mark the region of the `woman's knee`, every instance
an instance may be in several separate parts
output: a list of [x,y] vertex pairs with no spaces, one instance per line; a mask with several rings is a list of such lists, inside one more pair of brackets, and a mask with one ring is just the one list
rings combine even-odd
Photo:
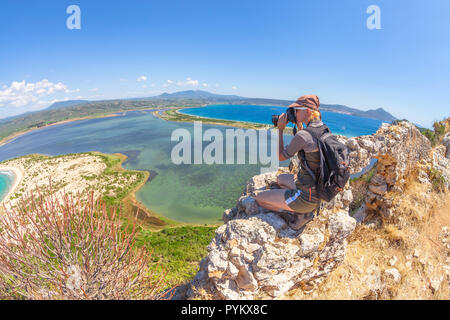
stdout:
[[261,193],[258,193],[254,198],[257,203],[260,204],[261,200]]
[[278,176],[277,177],[277,182],[280,186],[284,186],[290,189],[294,189],[295,187],[295,182],[294,175],[290,174],[282,174]]
[[281,174],[277,176],[277,182],[278,184],[282,184],[286,182],[288,180],[289,176],[289,174]]

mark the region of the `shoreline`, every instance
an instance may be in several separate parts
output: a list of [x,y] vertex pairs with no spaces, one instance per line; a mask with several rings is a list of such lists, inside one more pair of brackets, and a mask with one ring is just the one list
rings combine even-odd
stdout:
[[114,117],[121,116],[120,113],[126,112],[137,111],[144,111],[152,109],[157,109],[158,107],[155,108],[137,109],[124,110],[112,111],[108,113],[100,115],[95,115],[89,116],[70,119],[63,120],[40,127],[36,127],[23,131],[13,133],[8,136],[1,139],[0,142],[0,147],[5,145],[13,141],[14,139],[31,132],[49,127],[53,126],[60,125],[72,122],[85,120],[98,119]]
[[[184,108],[176,108],[167,110],[155,111],[154,110],[153,115],[163,120],[184,123],[192,123],[195,121],[201,121],[206,124],[210,124],[214,125],[234,127],[239,128],[260,130],[269,129],[273,127],[268,124],[264,124],[242,121],[232,120],[228,120],[213,118],[197,116],[190,115],[179,112],[179,110],[189,108],[191,107],[186,107]],[[167,113],[167,111],[174,111],[177,115],[172,115]],[[183,117],[185,119],[179,119]]]
[[98,118],[106,118],[118,116],[119,115],[111,114],[106,114],[108,115],[100,116],[86,117],[63,120],[58,122],[53,123],[40,127],[31,128],[25,131],[22,131],[14,133],[0,140],[0,147],[5,145],[13,141],[14,139],[31,132],[53,126],[60,125],[68,123],[77,121],[93,119]]
[[[112,155],[119,157],[121,160],[116,169],[120,171],[131,171],[146,172],[146,178],[138,185],[122,200],[125,206],[133,206],[140,210],[140,214],[136,214],[139,220],[144,221],[142,222],[147,223],[151,226],[150,230],[154,232],[159,231],[165,228],[174,228],[186,226],[201,227],[205,226],[212,227],[216,227],[221,224],[205,223],[190,223],[177,221],[169,218],[152,210],[145,205],[137,199],[136,194],[147,182],[150,173],[146,170],[131,170],[123,168],[123,164],[128,158],[125,154],[119,153],[112,153]],[[142,211],[146,216],[147,217],[142,217]],[[156,219],[157,221],[153,221]]]
[[[150,173],[146,170],[128,170],[123,167],[123,163],[129,158],[125,154],[119,153],[114,153],[111,155],[119,157],[120,161],[117,165],[115,169],[118,171],[128,171],[145,172],[145,179],[138,185],[133,189],[131,191],[127,196],[122,199],[122,201],[126,206],[128,205],[132,207],[134,206],[143,212],[149,220],[157,220],[150,224],[153,228],[157,229],[161,229],[167,227],[176,226],[181,223],[167,218],[164,216],[154,212],[139,201],[136,197],[136,193],[147,183]],[[141,220],[146,223],[146,219],[136,215]]]
[[[194,117],[202,119],[211,120],[224,121],[228,121],[234,123],[243,124],[243,125],[247,124],[249,127],[254,126],[263,126],[267,127],[272,126],[272,124],[268,124],[255,122],[246,121],[236,120],[231,120],[218,118],[210,117],[204,117],[195,115],[191,115],[186,113],[181,112],[182,109],[176,109],[175,112],[181,115],[190,117]],[[219,123],[214,123],[217,124],[222,125]]]
[[3,171],[8,171],[13,172],[14,176],[14,180],[6,195],[4,196],[3,200],[0,201],[0,203],[2,203],[7,199],[15,192],[17,188],[21,183],[23,179],[24,174],[21,168],[10,166],[1,166],[0,164],[0,172]]

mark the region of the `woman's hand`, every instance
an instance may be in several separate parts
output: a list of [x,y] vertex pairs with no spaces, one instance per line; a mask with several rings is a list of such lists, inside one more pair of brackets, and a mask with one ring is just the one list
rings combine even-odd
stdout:
[[280,115],[277,123],[277,127],[278,127],[280,131],[283,131],[285,128],[287,124],[287,115],[284,113]]

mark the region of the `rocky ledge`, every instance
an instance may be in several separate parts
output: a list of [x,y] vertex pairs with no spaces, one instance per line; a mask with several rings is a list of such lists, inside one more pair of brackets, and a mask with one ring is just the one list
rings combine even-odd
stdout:
[[248,183],[235,208],[225,210],[223,219],[225,224],[217,229],[215,237],[208,246],[208,255],[200,262],[200,270],[194,279],[177,298],[208,297],[218,299],[236,299],[277,298],[295,288],[299,288],[304,292],[312,291],[345,259],[347,243],[347,239],[355,229],[357,223],[363,222],[369,212],[373,212],[383,218],[395,215],[396,206],[392,195],[400,194],[405,186],[405,179],[412,169],[418,170],[423,183],[431,183],[428,173],[430,169],[439,170],[445,178],[445,188],[449,188],[450,167],[444,146],[433,151],[429,142],[411,123],[401,122],[396,125],[383,125],[374,135],[351,138],[339,137],[350,149],[352,173],[357,173],[367,166],[372,158],[378,159],[376,171],[364,196],[359,209],[350,211],[350,205],[353,201],[354,193],[349,183],[344,191],[331,202],[324,205],[320,214],[300,231],[293,231],[278,213],[271,212],[258,206],[254,199],[255,193],[269,187],[281,173],[296,173],[298,169],[298,159],[293,159],[289,168],[281,168],[276,172],[255,176]]

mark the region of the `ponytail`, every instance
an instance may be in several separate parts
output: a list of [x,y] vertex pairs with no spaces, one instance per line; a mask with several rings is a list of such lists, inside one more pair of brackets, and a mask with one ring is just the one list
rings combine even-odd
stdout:
[[320,120],[322,120],[322,116],[320,111],[316,110],[312,110],[311,112],[310,121],[314,119],[320,118]]

